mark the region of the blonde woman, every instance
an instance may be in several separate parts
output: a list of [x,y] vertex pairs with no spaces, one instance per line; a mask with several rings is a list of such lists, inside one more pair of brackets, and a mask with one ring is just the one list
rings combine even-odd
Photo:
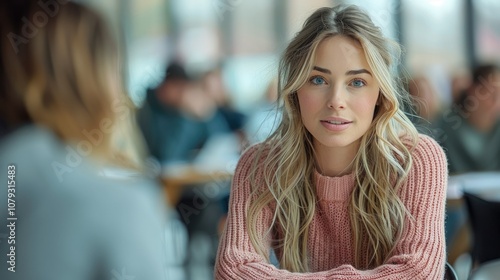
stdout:
[[[443,152],[435,141],[419,133],[401,110],[401,104],[407,97],[406,92],[398,88],[391,68],[394,62],[391,55],[398,50],[397,45],[387,40],[364,12],[354,6],[317,9],[307,20],[302,29],[289,44],[281,60],[279,72],[279,92],[283,107],[282,121],[276,132],[263,143],[250,148],[242,155],[233,179],[227,224],[219,246],[214,276],[218,279],[443,279],[445,265],[444,215],[447,163]],[[279,269],[269,263],[270,250],[274,251],[279,262]]]
[[0,218],[10,223],[11,227],[1,226],[0,231],[0,250],[3,256],[3,266],[0,272],[0,279],[66,279],[79,280],[102,279],[165,279],[165,219],[161,189],[143,175],[138,160],[126,160],[137,154],[126,141],[130,138],[132,107],[121,86],[118,49],[104,20],[96,12],[77,3],[65,1],[7,0],[0,3],[0,95],[2,107],[0,118],[3,130],[0,136],[1,195],[0,206]]

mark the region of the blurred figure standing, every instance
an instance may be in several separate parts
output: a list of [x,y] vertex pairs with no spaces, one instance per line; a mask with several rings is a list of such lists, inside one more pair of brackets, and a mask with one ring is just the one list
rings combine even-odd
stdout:
[[0,260],[4,267],[0,271],[0,279],[39,279],[43,280],[64,279],[78,280],[101,279],[166,279],[165,223],[163,197],[157,184],[143,176],[143,169],[134,145],[125,141],[134,138],[133,107],[123,90],[118,58],[118,49],[105,22],[95,11],[73,2],[22,0],[8,0],[0,3],[0,88],[2,109],[0,115],[2,130],[0,141],[0,165],[3,170],[0,174],[2,198],[0,202],[0,217],[2,221],[15,217],[10,227],[0,226]]
[[451,109],[443,113],[441,117],[435,122],[433,131],[435,139],[443,146],[448,158],[450,174],[480,171],[500,171],[500,68],[495,65],[483,65],[476,68],[473,72],[473,82],[461,95],[458,103],[452,105]]

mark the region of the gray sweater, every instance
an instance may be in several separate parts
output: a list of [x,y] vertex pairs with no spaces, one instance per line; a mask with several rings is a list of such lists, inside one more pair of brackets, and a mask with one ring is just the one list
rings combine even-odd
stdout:
[[[96,168],[97,164],[87,156],[82,143],[72,146],[62,143],[50,131],[34,126],[27,126],[12,133],[0,140],[0,279],[44,280],[137,279],[152,280],[165,278],[165,241],[164,236],[165,224],[163,198],[160,188],[153,182],[140,177],[105,176]],[[8,166],[15,166],[15,177],[8,178]],[[8,192],[13,193],[12,200],[8,202]],[[15,187],[9,187],[8,180]]]
[[450,175],[454,175],[469,172],[494,171],[500,171],[500,119],[489,133],[484,133],[480,132],[470,125],[467,120],[457,115],[449,115],[443,114],[443,117],[436,121],[433,125],[432,130],[433,136],[440,144],[447,155]]

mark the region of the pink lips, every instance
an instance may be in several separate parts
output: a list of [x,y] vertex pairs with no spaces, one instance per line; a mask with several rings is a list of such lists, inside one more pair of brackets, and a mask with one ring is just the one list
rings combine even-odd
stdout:
[[323,120],[320,121],[322,125],[326,128],[331,131],[337,132],[342,131],[348,128],[352,123],[352,121],[340,118],[333,117],[331,118],[327,118]]

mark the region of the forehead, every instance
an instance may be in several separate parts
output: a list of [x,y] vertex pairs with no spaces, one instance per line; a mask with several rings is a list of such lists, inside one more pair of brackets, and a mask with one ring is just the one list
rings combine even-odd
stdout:
[[325,38],[318,46],[315,57],[315,65],[330,68],[340,68],[359,69],[363,68],[368,69],[370,68],[367,61],[361,44],[355,39],[342,35],[336,35],[332,37]]

